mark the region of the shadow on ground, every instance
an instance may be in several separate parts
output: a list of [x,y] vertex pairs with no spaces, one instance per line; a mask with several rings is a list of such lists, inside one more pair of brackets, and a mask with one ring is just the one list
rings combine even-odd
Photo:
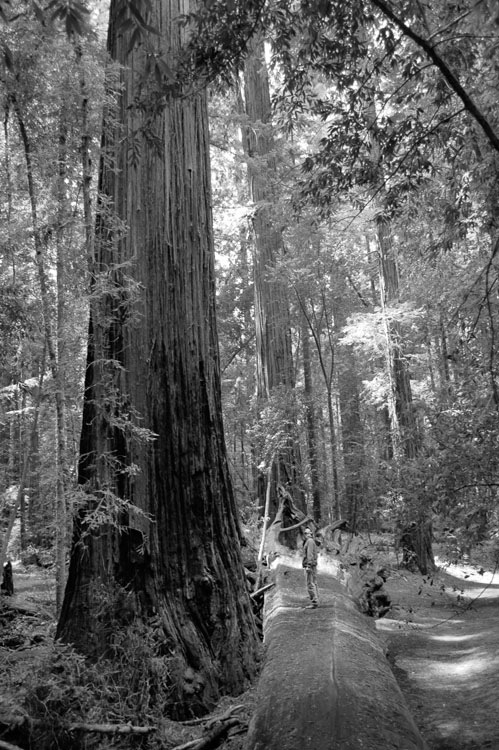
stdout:
[[377,622],[377,629],[386,641],[390,663],[416,722],[431,750],[497,750],[499,746],[499,717],[497,691],[499,672],[499,577],[471,567],[447,566],[430,578],[396,570],[386,585],[394,602],[390,616]]

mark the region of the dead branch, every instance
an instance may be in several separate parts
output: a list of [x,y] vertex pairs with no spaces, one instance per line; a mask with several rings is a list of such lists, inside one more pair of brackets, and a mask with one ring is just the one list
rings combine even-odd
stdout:
[[[244,723],[241,719],[232,716],[233,713],[244,708],[243,704],[229,707],[222,715],[207,720],[203,718],[199,721],[206,722],[205,729],[209,730],[204,736],[175,747],[174,750],[211,750],[219,745],[225,738],[228,732],[232,727]],[[62,721],[59,726],[69,732],[82,732],[121,735],[146,735],[158,730],[156,727],[144,726],[135,726],[131,724],[104,724],[74,723],[65,725]],[[19,728],[27,724],[31,726],[46,726],[47,721],[32,718],[28,716],[0,715],[0,726],[11,728]],[[0,750],[22,750],[19,747],[0,740]],[[182,722],[186,724],[190,722]]]
[[224,713],[219,716],[208,719],[206,716],[194,719],[184,720],[186,721],[177,722],[185,726],[190,726],[197,725],[205,723],[207,727],[208,727],[219,721],[223,721],[231,717],[233,713],[240,710],[244,708],[244,704],[239,704],[228,708]]
[[192,750],[197,747],[198,744],[200,740],[201,739],[197,738],[181,745],[176,746],[171,750]]
[[263,586],[251,594],[250,597],[251,599],[255,599],[260,595],[264,593],[267,590],[271,588],[276,584],[272,582]]
[[174,747],[173,750],[212,750],[218,746],[225,738],[230,728],[241,723],[241,720],[236,717],[227,719],[225,722],[219,723],[205,736]]
[[7,610],[7,614],[11,613],[34,618],[43,618],[53,620],[55,616],[46,609],[42,607],[37,607],[19,603],[7,597],[2,597],[2,605]]
[[[131,724],[100,724],[78,723],[67,724],[60,722],[59,724],[60,728],[70,732],[80,731],[84,732],[104,734],[114,734],[121,735],[134,734],[145,735],[150,733],[156,731],[156,727],[144,726],[146,727],[134,726]],[[28,716],[4,715],[0,715],[0,726],[5,726],[11,728],[20,728],[27,724],[30,726],[46,726],[47,724],[54,725],[54,719],[49,720],[35,719]]]
[[[206,728],[208,729],[215,725],[217,722],[221,722],[226,721],[230,719],[237,718],[231,715],[235,712],[244,709],[244,704],[240,704],[235,706],[229,707],[222,715],[218,717],[214,717],[208,720],[206,724]],[[241,721],[238,718],[237,721]]]
[[298,529],[307,523],[312,522],[313,524],[313,520],[310,516],[306,516],[297,523],[291,526],[285,527],[281,527],[277,532],[276,537],[278,538],[282,533],[287,532]]
[[338,529],[346,530],[348,526],[348,521],[345,519],[340,519],[320,529],[318,533],[323,538],[325,539],[327,535],[330,531],[331,535]]
[[156,727],[148,727],[134,726],[130,724],[115,725],[111,724],[97,724],[75,723],[66,728],[71,732],[78,731],[93,733],[125,735],[130,734],[134,734],[145,735],[150,733],[156,731]]

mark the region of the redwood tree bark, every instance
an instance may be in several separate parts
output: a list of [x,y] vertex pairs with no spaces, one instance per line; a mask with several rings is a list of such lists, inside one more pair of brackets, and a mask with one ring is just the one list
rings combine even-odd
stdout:
[[420,447],[420,439],[414,413],[409,369],[403,346],[403,332],[398,322],[390,323],[386,314],[386,306],[395,305],[400,301],[400,291],[397,249],[392,233],[392,223],[387,211],[382,156],[377,135],[375,93],[373,89],[369,106],[371,156],[374,164],[372,183],[374,205],[381,209],[376,219],[376,237],[379,262],[379,295],[385,329],[387,369],[389,384],[388,402],[394,454],[397,461],[402,455],[408,458],[414,458],[418,455]]
[[[173,714],[204,712],[222,692],[242,690],[254,673],[257,638],[240,555],[240,533],[226,457],[221,412],[220,381],[216,321],[206,96],[203,90],[190,91],[170,82],[150,65],[161,58],[163,71],[174,70],[187,32],[174,19],[188,10],[180,0],[156,0],[149,22],[160,34],[145,33],[146,44],[134,45],[130,40],[133,29],[118,26],[119,1],[111,1],[108,45],[112,57],[122,64],[117,117],[110,113],[105,130],[97,224],[79,480],[89,499],[77,520],[65,598],[57,635],[88,653],[102,653],[111,635],[102,615],[104,585],[114,628],[139,618],[160,621],[164,634],[157,657],[174,656],[180,666],[171,687]],[[105,511],[107,523],[91,527],[92,512]]]
[[[244,91],[245,107],[248,123],[243,144],[248,160],[248,176],[250,197],[254,205],[252,220],[254,235],[254,284],[257,392],[258,404],[264,406],[279,389],[292,397],[294,386],[294,374],[289,313],[289,303],[286,286],[275,272],[279,258],[283,251],[282,233],[275,216],[277,197],[275,186],[277,179],[277,170],[274,139],[272,130],[270,92],[262,37],[258,37],[250,43],[244,71]],[[300,459],[294,436],[290,434],[289,439],[279,446],[275,457],[270,506],[270,513],[273,517],[278,509],[277,485],[282,484],[291,492],[296,503],[304,510],[304,498],[299,486],[300,480]]]
[[[387,324],[387,328],[388,366],[391,371],[391,379],[393,383],[394,412],[391,416],[392,422],[392,431],[399,434],[403,454],[408,458],[414,458],[419,454],[420,440],[414,413],[410,376],[407,362],[403,349],[403,333],[399,324],[395,322]],[[399,284],[399,277],[396,253],[391,232],[391,225],[388,219],[382,217],[377,220],[377,233],[380,261],[380,293],[383,297],[381,304],[384,311],[385,305],[397,303],[400,299]],[[394,443],[398,442],[395,435]]]
[[[363,513],[363,505],[366,495],[366,484],[365,480],[366,470],[366,441],[361,413],[361,403],[358,373],[358,364],[351,348],[345,346],[342,353],[342,357],[338,370],[338,387],[340,403],[342,432],[342,441],[345,483],[345,510],[344,515],[348,522],[348,529],[353,533],[357,532]],[[336,317],[341,319],[339,312]]]
[[315,522],[319,526],[322,514],[322,504],[318,449],[316,407],[315,409],[310,344],[310,336],[307,318],[302,312],[301,320],[302,346],[302,357],[306,419],[308,459],[309,463],[313,515]]

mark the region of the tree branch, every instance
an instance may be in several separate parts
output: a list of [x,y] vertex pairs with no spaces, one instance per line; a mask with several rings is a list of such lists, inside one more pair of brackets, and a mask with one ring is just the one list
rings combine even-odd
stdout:
[[242,342],[242,343],[230,356],[228,360],[225,364],[221,365],[221,374],[224,374],[226,370],[233,361],[242,351],[246,349],[256,335],[255,333],[252,333],[246,341]]
[[430,39],[434,38],[436,36],[444,33],[454,26],[469,15],[470,15],[472,11],[479,5],[483,2],[483,0],[479,0],[472,8],[465,11],[459,16],[448,23],[447,26],[437,30],[431,34]]
[[[400,158],[390,173],[383,178],[381,183],[371,194],[369,198],[358,211],[353,215],[348,224],[347,228],[351,226],[354,222],[362,213],[375,199],[380,193],[386,189],[389,182],[401,169],[403,164],[411,155],[417,146],[421,143],[428,137],[439,129],[443,125],[448,123],[452,119],[465,111],[465,107],[463,107],[452,113],[440,120],[434,125],[428,128],[417,138],[411,143],[408,149]],[[438,112],[435,112],[432,118],[436,116]]]
[[11,743],[0,740],[0,750],[23,750],[17,745],[11,744]]
[[357,295],[364,307],[369,308],[371,307],[371,304],[363,297],[362,293],[357,287],[350,274],[346,272],[346,277],[352,288]]
[[[134,726],[130,723],[126,724],[101,724],[75,723],[67,724],[60,721],[59,727],[69,732],[81,731],[86,732],[104,734],[126,735],[133,734],[146,735],[156,731],[158,728],[151,726]],[[0,726],[4,727],[15,728],[22,727],[27,724],[34,726],[45,726],[50,722],[47,720],[36,719],[25,715],[8,715],[0,714]]]
[[469,489],[475,489],[478,487],[485,487],[489,488],[494,487],[499,487],[499,482],[475,482],[473,483],[467,484],[452,488],[452,492],[456,492]]
[[469,95],[459,81],[457,77],[431,44],[405,24],[403,20],[399,18],[383,0],[371,0],[371,3],[375,6],[395,25],[408,37],[414,41],[427,55],[442,74],[444,78],[455,93],[461,100],[465,108],[481,127],[489,142],[495,150],[499,152],[499,137],[494,130],[488,120]]
[[194,719],[190,719],[179,722],[182,726],[196,726],[194,725],[204,724],[206,728],[209,728],[218,722],[222,722],[229,718],[232,718],[232,714],[244,708],[244,704],[240,704],[233,706],[229,707],[224,713],[220,715],[207,720],[206,716],[204,717],[199,717]]
[[229,719],[222,723],[216,726],[205,736],[174,747],[173,750],[211,750],[219,745],[225,738],[229,730],[233,727],[241,723],[240,719],[235,717]]
[[287,527],[281,527],[277,534],[277,538],[283,533],[295,530],[299,528],[308,523],[313,522],[312,517],[307,515],[302,520],[291,526]]
[[261,587],[250,595],[250,598],[254,600],[255,599],[260,596],[266,591],[275,586],[275,583],[272,582]]
[[134,726],[131,724],[123,724],[119,725],[113,724],[97,724],[75,723],[68,726],[68,731],[73,732],[77,731],[104,734],[109,734],[124,735],[133,734],[146,735],[156,731],[156,727],[144,726]]

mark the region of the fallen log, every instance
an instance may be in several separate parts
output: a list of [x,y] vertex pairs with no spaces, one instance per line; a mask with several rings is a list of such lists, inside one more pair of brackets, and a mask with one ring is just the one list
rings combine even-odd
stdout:
[[267,593],[264,609],[264,640],[266,655],[257,690],[257,707],[250,724],[244,750],[368,750],[427,750],[409,711],[387,660],[382,642],[375,629],[374,621],[361,613],[357,601],[347,592],[345,576],[337,562],[319,562],[319,609],[305,609],[308,599],[299,556],[281,556],[273,563],[275,587]]

